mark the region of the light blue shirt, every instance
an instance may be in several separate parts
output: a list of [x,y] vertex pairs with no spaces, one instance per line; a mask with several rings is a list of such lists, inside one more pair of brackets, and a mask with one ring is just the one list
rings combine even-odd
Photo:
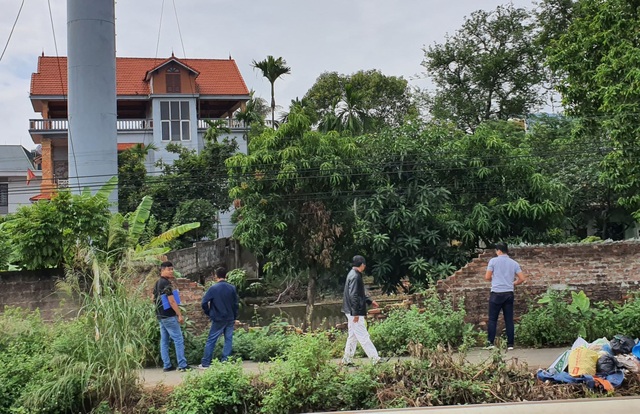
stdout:
[[499,293],[508,292],[514,292],[514,281],[517,273],[522,271],[518,263],[507,255],[504,254],[490,259],[487,270],[493,271],[491,283],[491,292]]

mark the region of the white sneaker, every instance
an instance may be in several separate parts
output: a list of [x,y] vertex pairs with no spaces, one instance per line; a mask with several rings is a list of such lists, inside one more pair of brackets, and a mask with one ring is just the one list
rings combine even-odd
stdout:
[[514,350],[514,347],[512,346],[510,346],[506,349],[509,350]]
[[206,370],[210,367],[208,366],[206,366],[206,367],[201,364],[199,364],[196,368],[200,370]]

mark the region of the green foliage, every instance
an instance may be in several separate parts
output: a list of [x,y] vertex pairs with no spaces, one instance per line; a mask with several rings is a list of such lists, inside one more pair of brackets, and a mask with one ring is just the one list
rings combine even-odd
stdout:
[[316,118],[320,120],[318,127],[322,132],[337,131],[355,135],[379,130],[385,127],[399,127],[409,115],[415,114],[416,110],[411,100],[411,96],[407,81],[400,77],[386,76],[377,70],[359,71],[350,75],[343,75],[336,72],[326,72],[320,75],[314,84],[306,93],[302,101],[309,104],[310,108],[317,112]]
[[158,221],[162,230],[175,226],[193,222],[201,222],[201,230],[183,239],[182,244],[190,244],[205,235],[216,238],[217,211],[227,211],[232,202],[229,196],[229,184],[225,178],[227,173],[224,161],[235,153],[238,147],[236,142],[227,138],[219,139],[224,130],[215,124],[208,128],[203,149],[198,152],[177,144],[167,144],[166,150],[178,156],[171,164],[160,162],[159,167],[163,170],[161,175],[148,180],[148,193],[155,201],[151,213]]
[[89,275],[69,272],[61,287],[81,298],[83,303],[81,314],[69,327],[60,330],[59,336],[52,346],[53,356],[41,378],[29,386],[29,398],[22,401],[26,408],[37,411],[64,395],[68,405],[58,407],[62,411],[76,410],[80,407],[91,408],[105,401],[114,407],[122,407],[138,394],[138,372],[147,353],[147,340],[152,329],[158,329],[154,324],[139,321],[154,321],[153,309],[142,299],[143,295],[141,284],[134,288],[130,282],[132,269],[123,268],[110,269],[98,262],[94,262],[91,276],[92,286],[91,293],[85,293],[79,280],[87,280]]
[[239,292],[243,290],[246,286],[247,280],[247,275],[245,270],[241,269],[233,269],[227,273],[227,281],[231,284],[235,286]]
[[592,304],[584,292],[571,292],[571,301],[568,300],[569,294],[565,291],[554,291],[550,290],[538,300],[538,306],[530,305],[529,310],[521,319],[516,328],[518,341],[526,345],[539,347],[544,346],[560,346],[571,344],[579,335],[589,341],[604,337],[611,338],[618,333],[636,337],[640,335],[640,330],[637,324],[640,320],[637,313],[640,309],[640,298],[636,297],[622,304],[614,304],[607,302],[603,302]]
[[38,312],[28,312],[19,308],[6,307],[0,317],[0,330],[4,333],[0,338],[0,364],[4,367],[0,372],[0,414],[10,413],[12,408],[17,408],[26,386],[40,371],[49,358],[45,352],[50,336],[50,331],[40,317]]
[[247,407],[254,406],[258,396],[255,388],[251,386],[251,378],[243,373],[241,362],[234,363],[230,362],[222,363],[214,360],[209,369],[199,375],[190,375],[172,392],[167,414],[197,414],[220,413],[232,413],[247,412]]
[[335,410],[338,406],[335,396],[339,394],[342,388],[337,380],[338,376],[338,367],[330,362],[331,355],[328,339],[323,335],[309,335],[293,336],[290,347],[286,351],[283,359],[276,360],[271,368],[264,376],[268,389],[265,394],[262,403],[262,412],[270,414]]
[[626,0],[596,1],[584,0],[575,2],[571,9],[571,19],[564,32],[547,49],[549,66],[561,77],[558,87],[566,112],[577,119],[579,126],[574,135],[599,138],[602,143],[601,150],[605,152],[604,174],[600,178],[601,182],[611,185],[620,195],[619,202],[631,211],[640,211],[640,176],[636,160],[640,154],[637,144],[637,138],[640,127],[636,115],[640,110],[640,89],[637,82],[640,51],[635,32],[640,20],[637,3]]
[[440,300],[437,294],[432,291],[427,291],[423,298],[422,309],[415,306],[408,310],[404,309],[399,309],[391,311],[387,318],[381,322],[372,324],[369,329],[372,340],[380,352],[390,355],[404,355],[408,353],[411,344],[417,344],[428,349],[434,349],[439,345],[447,345],[459,347],[465,347],[475,343],[476,339],[472,325],[464,322],[465,313],[464,309],[455,310],[450,300]]
[[464,130],[472,131],[485,120],[506,120],[512,117],[523,117],[539,106],[542,101],[539,88],[544,78],[544,73],[540,51],[536,44],[532,21],[528,11],[510,4],[498,7],[492,11],[477,10],[465,19],[463,26],[452,36],[448,36],[443,44],[435,44],[425,49],[425,59],[421,64],[427,69],[426,73],[436,84],[437,90],[431,98],[430,110],[434,117],[452,122]]
[[251,65],[255,69],[259,69],[264,77],[271,83],[271,106],[272,120],[271,124],[274,129],[275,127],[275,106],[276,108],[274,87],[275,81],[283,75],[291,73],[291,68],[287,66],[286,61],[281,57],[275,58],[269,54],[265,60],[259,61],[253,60]]
[[118,179],[112,178],[103,190],[93,195],[86,191],[79,195],[73,195],[66,191],[59,192],[50,200],[19,208],[15,214],[9,216],[3,225],[3,229],[11,234],[11,243],[13,247],[13,261],[19,266],[29,270],[57,267],[64,263],[73,263],[80,247],[91,244],[99,248],[106,246],[106,231],[110,216],[108,194]]
[[118,193],[118,211],[125,215],[128,212],[134,211],[140,202],[142,197],[147,192],[147,172],[145,164],[149,152],[158,149],[152,144],[136,144],[135,146],[124,151],[118,153],[118,176],[119,180]]

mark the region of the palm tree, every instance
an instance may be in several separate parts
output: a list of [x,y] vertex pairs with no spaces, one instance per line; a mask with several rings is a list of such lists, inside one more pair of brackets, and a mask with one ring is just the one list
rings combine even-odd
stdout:
[[255,96],[255,90],[250,90],[250,99],[246,102],[245,106],[235,113],[235,119],[242,122],[247,126],[251,126],[255,122],[265,125],[265,117],[269,111],[266,101],[263,98]]
[[253,59],[252,66],[254,69],[256,68],[261,70],[263,75],[271,83],[271,101],[272,123],[273,128],[275,129],[275,106],[274,83],[280,76],[291,73],[291,68],[286,65],[286,61],[281,57],[277,58],[277,59],[270,55],[266,59],[258,62]]

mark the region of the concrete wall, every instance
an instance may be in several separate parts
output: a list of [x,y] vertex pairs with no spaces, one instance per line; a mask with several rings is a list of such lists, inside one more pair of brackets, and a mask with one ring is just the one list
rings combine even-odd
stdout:
[[[627,297],[629,291],[640,291],[640,240],[627,240],[616,242],[537,246],[510,248],[510,256],[519,262],[529,282],[515,288],[516,297],[515,310],[516,319],[526,311],[528,300],[546,292],[550,288],[556,289],[583,290],[593,302],[605,300],[621,300]],[[491,250],[481,254],[453,275],[437,283],[437,291],[443,295],[450,295],[455,303],[463,297],[468,321],[483,327],[486,323],[490,284],[483,279],[488,261],[496,254]]]

